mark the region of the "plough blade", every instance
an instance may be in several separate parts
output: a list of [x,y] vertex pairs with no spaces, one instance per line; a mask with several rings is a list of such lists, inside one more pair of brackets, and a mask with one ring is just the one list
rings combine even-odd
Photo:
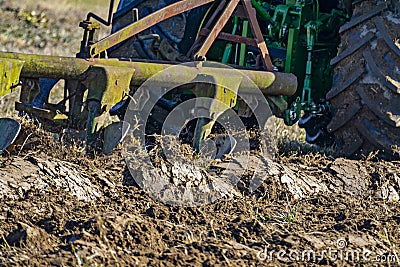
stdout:
[[127,134],[130,128],[130,124],[129,123],[124,121],[119,121],[121,122],[115,122],[111,124],[105,128],[104,137],[103,149],[103,153],[107,155],[107,154],[111,153],[118,144],[120,144]]
[[18,135],[20,131],[21,127],[20,123],[15,120],[8,118],[0,118],[0,154],[2,154],[5,149],[6,149],[14,142]]

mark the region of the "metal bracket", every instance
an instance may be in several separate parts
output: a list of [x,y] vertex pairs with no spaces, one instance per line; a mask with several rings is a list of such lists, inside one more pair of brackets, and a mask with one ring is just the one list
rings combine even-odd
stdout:
[[11,59],[0,58],[0,97],[1,97],[10,93],[11,93],[12,89],[18,86],[19,84],[20,75],[22,68],[24,64],[24,61],[19,60]]
[[[216,73],[206,73],[197,76],[193,81],[195,85],[193,92],[196,96],[195,116],[199,118],[196,126],[193,144],[196,150],[199,152],[201,140],[206,139],[211,132],[213,127],[219,116],[229,108],[231,108],[235,106],[237,102],[237,94],[243,77],[233,75],[228,77],[221,75],[216,75]],[[213,99],[213,101],[206,101],[204,98],[209,99]]]
[[88,90],[87,102],[88,108],[87,131],[87,139],[88,149],[91,150],[98,136],[99,130],[109,125],[113,122],[109,115],[108,111],[123,98],[124,95],[129,94],[130,84],[134,71],[134,70],[128,68],[112,66],[101,66],[92,66],[88,71],[86,80],[83,83],[87,86]]
[[83,83],[88,87],[88,93],[87,100],[95,100],[101,103],[101,109],[107,111],[122,99],[124,95],[128,94],[130,89],[130,83],[133,75],[135,71],[132,69],[122,67],[110,66],[92,66],[88,71],[86,80]]
[[[197,46],[202,42],[200,49],[193,56],[195,60],[205,59],[205,57],[212,45],[217,38],[249,44],[257,46],[261,53],[262,61],[267,70],[273,71],[274,69],[268,50],[256,17],[256,11],[252,5],[251,0],[235,0],[231,0],[226,6],[222,13],[214,24],[213,28],[209,30],[210,23],[207,23],[206,27],[199,32],[203,34],[208,33],[207,38],[203,41],[199,38],[195,41],[190,51],[194,51]],[[239,1],[243,2],[242,3],[245,16],[248,20],[254,37],[253,39],[242,37],[235,37],[235,35],[221,32],[224,27],[238,6]],[[222,8],[219,6],[211,18],[214,19]]]

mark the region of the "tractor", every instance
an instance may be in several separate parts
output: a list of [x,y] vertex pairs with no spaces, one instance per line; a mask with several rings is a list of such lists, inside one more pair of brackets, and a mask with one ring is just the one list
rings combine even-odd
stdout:
[[[7,52],[0,52],[1,80],[0,97],[21,86],[20,100],[14,105],[21,114],[26,114],[57,132],[65,128],[86,129],[86,140],[89,151],[101,138],[104,152],[109,153],[124,136],[124,117],[133,94],[149,79],[161,72],[168,73],[155,79],[157,83],[176,88],[160,96],[150,114],[148,132],[156,132],[171,111],[185,101],[206,97],[221,101],[225,106],[211,105],[202,110],[206,119],[198,118],[192,126],[185,126],[191,133],[191,145],[199,151],[201,141],[207,138],[215,127],[216,118],[229,107],[242,117],[250,118],[254,115],[242,95],[252,95],[254,90],[236,78],[236,70],[246,76],[264,96],[267,106],[257,105],[259,110],[269,110],[288,125],[297,124],[306,130],[306,142],[320,146],[334,146],[337,156],[358,157],[376,151],[389,158],[400,158],[400,21],[398,0],[335,0],[331,1],[303,0],[121,0],[114,13],[114,0],[110,0],[108,16],[106,20],[91,12],[79,25],[83,32],[80,50],[75,57],[48,56]],[[20,128],[14,120],[0,119],[2,133],[1,151],[13,142]],[[64,98],[58,103],[48,103],[50,89],[60,79],[65,81]],[[235,90],[226,90],[219,85],[205,86],[209,80],[232,84]],[[102,25],[111,26],[111,33],[103,38],[97,38]],[[201,77],[193,74],[198,66],[204,66],[206,74]],[[179,81],[192,81],[181,86]],[[185,66],[178,69],[170,68],[178,65]],[[196,86],[195,81],[200,81],[203,86]],[[119,134],[112,134],[119,128]]]

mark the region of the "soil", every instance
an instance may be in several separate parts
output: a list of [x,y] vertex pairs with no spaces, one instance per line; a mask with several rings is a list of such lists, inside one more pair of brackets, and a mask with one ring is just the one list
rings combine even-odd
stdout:
[[[240,181],[233,191],[212,203],[197,207],[182,207],[162,204],[149,196],[137,185],[127,168],[120,148],[110,156],[99,156],[94,159],[88,158],[80,150],[25,122],[24,131],[30,135],[23,147],[17,145],[11,152],[0,159],[0,209],[1,263],[8,266],[26,265],[89,266],[99,264],[106,266],[146,265],[167,266],[196,265],[203,266],[224,265],[233,266],[268,265],[299,262],[322,265],[351,265],[355,263],[369,263],[384,258],[386,263],[398,264],[397,259],[400,221],[398,204],[400,187],[399,162],[390,162],[368,159],[358,161],[340,158],[332,158],[314,153],[276,157],[260,187],[253,193],[248,192]],[[316,259],[301,255],[308,251],[315,251]],[[323,254],[333,250],[331,255]],[[277,255],[281,251],[287,255]],[[350,256],[356,252],[360,256]]]
[[[0,265],[11,266],[205,266],[246,266],[317,265],[342,266],[359,264],[364,265],[399,265],[400,225],[400,161],[382,161],[373,155],[363,159],[355,160],[331,157],[329,153],[312,147],[294,145],[294,141],[281,140],[278,152],[260,186],[255,192],[248,192],[245,180],[211,204],[195,207],[183,207],[163,204],[155,200],[139,187],[130,173],[120,146],[113,154],[87,157],[81,144],[72,142],[63,136],[48,133],[28,121],[23,121],[23,133],[15,145],[0,157]],[[30,25],[8,9],[15,4],[1,2],[2,18],[7,17],[8,23],[20,25],[22,31],[29,29],[40,33],[41,28]],[[63,21],[68,15],[47,9],[46,16],[50,25],[68,25]],[[73,41],[78,44],[79,39],[65,33],[67,41],[52,45],[50,41],[36,51],[42,51],[48,46],[64,46]],[[34,10],[40,14],[40,6],[29,6],[19,3],[17,8],[30,12]],[[25,51],[25,46],[21,46],[15,50]],[[15,35],[6,36],[17,40]]]

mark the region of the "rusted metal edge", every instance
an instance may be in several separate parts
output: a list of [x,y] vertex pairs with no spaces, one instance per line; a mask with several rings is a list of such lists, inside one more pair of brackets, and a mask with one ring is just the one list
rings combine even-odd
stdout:
[[361,16],[353,19],[349,22],[345,24],[340,28],[339,33],[342,33],[350,29],[367,20],[377,15],[381,12],[387,9],[387,8],[386,4],[380,4],[377,8],[368,13]]
[[[204,29],[200,32],[200,36],[207,35],[199,50],[195,53],[194,57],[198,59],[204,58],[207,53],[216,39],[218,38],[230,41],[242,43],[255,46],[259,48],[262,57],[262,61],[267,70],[272,71],[274,68],[266,45],[259,26],[256,16],[256,12],[249,0],[241,0],[243,6],[242,8],[247,19],[248,19],[252,32],[255,37],[253,41],[248,38],[243,37],[239,38],[234,35],[220,32],[221,31],[229,19],[237,8],[240,0],[231,0],[226,6],[224,11],[217,21],[211,30],[207,29],[209,28]],[[193,45],[191,51],[195,49],[196,45]],[[199,38],[195,42],[197,45],[199,39]],[[213,17],[216,13],[214,11]]]
[[370,32],[366,35],[366,36],[361,39],[357,44],[350,47],[346,49],[341,53],[337,56],[331,60],[330,64],[333,65],[337,64],[338,63],[345,58],[349,56],[360,49],[361,48],[365,46],[370,40],[374,38],[374,33]]
[[[215,23],[214,21],[224,7],[226,3],[226,0],[221,0],[219,4],[214,12],[206,24],[203,29],[211,31],[209,29],[211,25]],[[193,56],[194,52],[204,40],[205,36],[204,36],[198,35],[200,36],[197,36],[194,42],[188,51],[186,55],[186,56],[190,58]]]
[[[244,44],[257,47],[257,43],[254,39],[237,35],[235,35],[223,32],[220,32],[217,38],[223,40],[239,43],[244,43]],[[200,31],[199,35],[203,36],[207,36],[210,32],[210,30],[204,28]]]
[[88,47],[89,51],[90,57],[94,57],[105,51],[113,46],[126,40],[158,23],[163,21],[174,16],[214,1],[216,0],[183,0],[174,3],[158,10],[129,25],[102,39],[96,43]]
[[226,4],[226,0],[221,0],[219,4],[214,12],[211,16],[207,23],[206,22],[205,28],[208,29],[209,29],[212,24],[214,24],[214,21],[219,13],[221,12],[223,8]]
[[345,82],[338,86],[331,89],[326,95],[327,100],[329,100],[331,99],[343,91],[350,86],[355,82],[361,77],[361,75],[365,73],[365,68],[363,67],[361,68],[356,70]]
[[68,116],[64,114],[59,113],[50,110],[33,107],[20,102],[15,102],[15,109],[19,111],[23,111],[29,114],[35,114],[35,116],[46,119],[54,121],[56,121],[67,124]]
[[204,42],[202,44],[199,50],[194,55],[195,59],[198,58],[204,58],[224,26],[225,26],[227,22],[233,13],[236,7],[240,0],[231,0],[227,5],[219,18],[210,31]]
[[244,8],[245,13],[248,18],[250,26],[255,37],[257,44],[257,45],[260,50],[262,57],[263,64],[264,64],[267,70],[272,71],[273,71],[274,68],[266,44],[256,17],[256,12],[252,5],[250,0],[242,0]]

